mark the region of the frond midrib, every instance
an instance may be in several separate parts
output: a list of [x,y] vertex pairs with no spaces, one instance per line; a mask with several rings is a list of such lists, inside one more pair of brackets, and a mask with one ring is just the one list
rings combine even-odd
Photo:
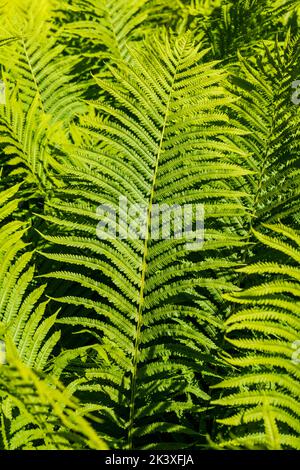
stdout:
[[[133,369],[131,388],[130,404],[129,406],[130,412],[128,432],[128,446],[130,450],[133,445],[133,430],[135,414],[135,408],[136,390],[139,355],[139,349],[141,338],[142,319],[145,295],[145,284],[148,265],[148,259],[147,261],[149,246],[151,223],[151,215],[154,197],[160,158],[163,151],[163,145],[170,109],[174,87],[176,80],[177,72],[181,57],[178,57],[177,64],[176,64],[166,106],[164,120],[161,132],[161,135],[154,168],[152,184],[149,198],[149,202],[147,212],[146,233],[144,245],[144,249],[142,263],[141,282],[137,318],[137,322],[136,339],[134,348]],[[184,51],[187,40],[186,38],[181,53]]]

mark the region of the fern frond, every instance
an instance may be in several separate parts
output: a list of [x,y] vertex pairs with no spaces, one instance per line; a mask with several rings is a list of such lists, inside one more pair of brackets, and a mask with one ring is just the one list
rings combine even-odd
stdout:
[[[228,123],[225,107],[231,104],[231,97],[220,84],[226,77],[213,63],[202,63],[206,51],[194,46],[189,33],[173,39],[155,36],[143,48],[131,49],[130,65],[124,60],[109,68],[113,79],[95,78],[98,84],[114,101],[114,106],[100,100],[92,102],[97,114],[81,118],[81,130],[98,144],[93,148],[77,148],[68,145],[62,149],[79,163],[75,166],[58,164],[55,169],[66,174],[66,184],[47,205],[48,213],[42,218],[58,227],[58,235],[43,235],[53,248],[42,254],[56,263],[59,268],[44,276],[79,287],[79,296],[62,296],[61,301],[76,306],[79,314],[64,315],[59,323],[95,332],[114,368],[113,378],[109,376],[112,366],[103,364],[97,371],[83,371],[85,382],[80,382],[78,391],[100,391],[102,403],[113,411],[118,401],[123,424],[113,439],[113,445],[130,448],[138,442],[139,428],[146,419],[155,419],[152,409],[164,409],[164,432],[186,432],[176,421],[176,415],[194,408],[202,408],[209,397],[197,383],[205,383],[205,359],[216,346],[210,335],[221,324],[217,318],[214,322],[209,306],[201,306],[201,292],[208,298],[211,294],[222,303],[221,292],[228,292],[236,287],[221,273],[226,266],[235,264],[224,259],[207,262],[201,252],[193,259],[188,239],[173,236],[177,227],[172,228],[172,239],[156,239],[151,236],[151,211],[155,204],[205,204],[207,225],[219,216],[226,220],[246,213],[242,202],[243,192],[231,191],[229,181],[252,172],[228,161],[226,155],[234,150],[232,146],[226,148],[221,139],[212,139],[216,134],[239,135],[241,131]],[[96,229],[102,214],[95,211],[101,204],[116,209],[125,195],[129,204],[145,204],[146,231],[143,237],[125,237],[121,227],[119,235],[105,239],[96,239]],[[224,238],[220,245],[230,245],[230,239],[221,230],[207,231],[208,241]],[[149,424],[143,431],[139,446],[143,447],[157,427]],[[101,431],[106,437],[109,433],[109,414]],[[124,227],[125,214],[121,207],[119,224]],[[137,216],[127,213],[128,222],[133,225]],[[221,274],[210,276],[210,270],[214,265]],[[214,184],[216,178],[224,184],[216,191]],[[197,316],[202,319],[195,330]],[[237,236],[234,242],[244,244]],[[212,303],[212,310],[216,312],[216,304]]]
[[[226,338],[236,352],[234,356],[223,358],[230,364],[238,368],[241,373],[214,386],[224,392],[223,396],[212,403],[226,407],[232,416],[218,420],[225,425],[237,436],[233,439],[226,438],[219,444],[223,447],[232,446],[247,447],[251,444],[271,449],[299,448],[300,434],[299,422],[300,412],[299,404],[300,396],[299,373],[299,340],[300,328],[299,317],[300,281],[299,276],[295,276],[295,260],[299,265],[299,234],[289,227],[281,225],[268,226],[272,236],[254,232],[258,240],[268,247],[289,256],[289,261],[275,266],[269,263],[249,265],[241,270],[248,275],[269,274],[271,279],[278,275],[282,280],[272,280],[230,295],[225,295],[229,300],[238,304],[241,298],[243,307],[231,315],[226,322]],[[293,241],[293,247],[282,241],[286,237]],[[281,239],[275,238],[274,233],[281,235]],[[290,277],[295,282],[289,282]]]
[[148,0],[121,0],[117,3],[111,0],[102,1],[78,0],[75,5],[66,5],[66,16],[69,10],[87,18],[66,23],[64,27],[64,34],[67,36],[71,35],[72,39],[77,36],[86,43],[85,51],[80,52],[84,55],[90,57],[95,57],[99,60],[106,59],[125,59],[129,57],[128,47],[128,43],[139,36],[139,30],[142,30],[141,26],[148,16],[147,6]]
[[39,375],[22,362],[9,336],[5,335],[5,339],[7,358],[7,365],[0,365],[0,379],[1,387],[0,396],[2,400],[2,441],[6,450],[27,450],[32,449],[45,450],[67,450],[81,448],[87,448],[100,450],[107,449],[106,445],[97,435],[86,418],[80,415],[78,403],[70,396],[59,382],[47,377]]
[[[34,266],[32,264],[33,252],[28,250],[28,245],[23,240],[24,235],[29,228],[21,222],[13,220],[5,223],[0,229],[0,261],[1,265],[0,278],[0,321],[3,328],[7,330],[17,348],[21,359],[31,366],[42,370],[47,364],[48,359],[61,335],[58,331],[49,333],[53,328],[57,315],[45,318],[45,313],[47,302],[42,302],[41,298],[46,286],[33,287]],[[17,208],[20,200],[16,197],[20,188],[20,183],[0,193],[0,220],[4,220],[13,215]]]

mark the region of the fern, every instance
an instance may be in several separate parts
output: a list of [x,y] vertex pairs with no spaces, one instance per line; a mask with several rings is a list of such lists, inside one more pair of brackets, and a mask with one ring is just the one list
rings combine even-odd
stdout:
[[74,58],[63,57],[64,46],[57,44],[57,38],[51,33],[51,16],[45,18],[45,10],[49,10],[49,3],[45,0],[38,6],[35,2],[30,4],[26,15],[12,19],[12,12],[5,12],[3,21],[8,23],[5,29],[5,35],[15,37],[15,41],[4,44],[1,48],[0,64],[6,87],[6,106],[0,106],[0,117],[1,141],[7,155],[14,157],[9,159],[8,164],[19,167],[13,174],[20,174],[22,167],[29,175],[28,180],[38,187],[40,195],[45,192],[45,188],[50,186],[49,180],[48,165],[52,158],[50,147],[53,139],[67,139],[67,127],[76,114],[83,112],[86,108],[80,100],[81,86],[71,82],[71,72],[74,65]]
[[[22,239],[27,228],[23,223],[13,219],[1,226],[0,233],[1,246],[0,251],[1,272],[0,279],[0,326],[1,336],[4,334],[5,356],[0,367],[1,396],[1,412],[2,448],[9,450],[37,448],[58,449],[76,447],[81,438],[82,446],[100,449],[105,448],[105,444],[98,438],[88,423],[79,413],[83,412],[59,383],[34,372],[49,367],[48,361],[60,337],[60,331],[53,331],[56,318],[56,314],[46,317],[47,302],[40,301],[46,285],[32,289],[34,268],[30,263],[34,253],[26,250],[27,246]],[[0,219],[2,223],[13,215],[20,201],[15,196],[21,188],[19,184],[0,193]]]
[[57,382],[36,373],[21,361],[9,336],[5,336],[8,365],[0,365],[0,379],[1,387],[0,396],[2,400],[1,426],[2,448],[6,450],[28,450],[32,449],[43,450],[60,450],[84,448],[103,450],[107,447],[96,434],[85,417],[81,416],[81,411],[76,401],[72,400],[69,393]]
[[265,226],[271,231],[272,236],[255,232],[257,239],[266,246],[278,252],[284,260],[275,262],[262,262],[245,267],[239,270],[249,276],[267,276],[271,279],[234,294],[225,294],[226,298],[239,306],[238,310],[226,320],[226,339],[234,348],[236,353],[230,357],[223,356],[225,360],[234,367],[234,374],[214,387],[224,390],[223,396],[212,403],[226,407],[231,415],[218,421],[227,426],[234,436],[225,439],[220,443],[220,447],[260,447],[268,449],[300,449],[299,406],[300,391],[299,382],[299,366],[293,346],[298,344],[300,327],[299,319],[300,273],[299,267],[300,255],[299,247],[300,243],[299,233],[286,226],[280,225]]
[[[78,36],[82,39],[90,43],[90,47],[86,48],[83,54],[88,56],[95,57],[99,60],[108,59],[125,59],[129,56],[128,46],[128,42],[138,36],[138,32],[148,15],[147,6],[148,0],[128,1],[121,0],[117,3],[111,0],[97,1],[82,0],[77,3],[76,8],[66,4],[66,14],[70,11],[74,11],[78,14],[86,16],[86,19],[68,23],[64,28],[64,32],[67,36],[71,35],[72,38]],[[106,50],[102,50],[104,45]]]
[[[299,107],[295,99],[299,77],[299,0],[173,0],[62,0],[0,0],[0,264],[0,315],[1,449],[106,449],[164,449],[168,448],[299,449],[298,304],[299,290]],[[190,210],[198,206],[188,228],[194,234],[182,232],[183,208]],[[158,221],[155,210],[164,212]]]
[[[122,438],[120,445],[131,448],[137,437],[159,432],[185,432],[184,427],[172,422],[172,416],[193,409],[200,409],[209,397],[196,383],[207,373],[204,359],[215,346],[208,332],[220,324],[209,312],[209,308],[196,305],[201,299],[199,288],[205,292],[232,289],[229,280],[211,278],[207,271],[214,265],[221,268],[229,263],[212,260],[191,259],[186,239],[154,241],[150,236],[150,217],[153,204],[180,204],[206,201],[206,220],[216,217],[218,213],[229,217],[245,210],[238,200],[239,193],[226,188],[226,180],[248,172],[238,166],[227,162],[222,141],[212,142],[210,135],[217,133],[239,134],[239,130],[226,124],[227,118],[221,107],[231,102],[231,97],[218,84],[223,77],[212,65],[199,63],[205,52],[193,46],[188,33],[171,42],[166,35],[164,48],[159,38],[153,37],[145,52],[132,49],[132,68],[122,62],[110,69],[115,81],[97,79],[97,83],[120,104],[114,108],[100,101],[93,103],[99,114],[94,119],[84,118],[82,131],[98,137],[98,149],[68,149],[80,164],[66,169],[69,186],[61,190],[60,200],[51,202],[46,220],[59,226],[63,231],[59,237],[44,236],[48,241],[72,249],[54,253],[43,253],[47,258],[75,268],[51,272],[46,277],[79,283],[83,296],[68,296],[57,300],[80,307],[77,315],[60,319],[61,323],[83,327],[91,331],[95,330],[110,360],[104,369],[87,371],[85,382],[78,388],[102,393],[109,417],[116,405],[124,409],[117,421]],[[95,238],[97,222],[96,204],[109,204],[116,208],[122,195],[127,195],[129,203],[144,203],[148,213],[145,239],[135,240],[110,239],[101,241]],[[214,178],[223,178],[224,186],[216,189],[213,184]],[[154,422],[157,412],[165,416],[159,425]],[[94,316],[84,312],[83,307],[94,310]],[[65,231],[70,229],[78,234],[69,236]],[[231,243],[224,235],[222,244]],[[80,196],[80,202],[74,202],[74,195]],[[217,234],[207,232],[208,240]],[[121,110],[124,106],[129,110],[127,115]],[[203,76],[198,90],[199,73]],[[192,434],[188,426],[186,432]]]
[[252,129],[252,135],[240,140],[240,144],[249,155],[247,166],[255,171],[255,176],[246,177],[242,184],[253,197],[250,203],[255,216],[252,225],[257,227],[263,222],[272,222],[285,219],[288,221],[295,217],[299,210],[298,180],[299,176],[298,166],[299,160],[298,134],[299,130],[299,113],[296,106],[291,106],[291,84],[298,70],[299,58],[299,38],[292,41],[287,37],[284,45],[280,46],[276,44],[272,47],[266,47],[264,52],[257,59],[249,60],[240,57],[237,73],[232,78],[235,93],[243,98],[233,106],[235,113],[234,117],[238,119],[240,124],[244,124],[244,129]]
[[[26,226],[18,221],[13,220],[1,227],[0,236],[1,241],[0,256],[1,265],[0,286],[0,319],[2,326],[10,335],[19,351],[20,358],[30,365],[42,370],[46,366],[49,356],[60,337],[59,331],[48,334],[55,322],[56,314],[44,320],[47,302],[42,302],[41,298],[46,286],[41,286],[29,291],[28,289],[33,280],[34,270],[32,263],[33,252],[24,249],[28,246],[22,239],[26,230]],[[0,220],[8,217],[18,206],[18,199],[9,200],[19,191],[20,184],[1,193],[0,203],[4,203],[0,210]]]

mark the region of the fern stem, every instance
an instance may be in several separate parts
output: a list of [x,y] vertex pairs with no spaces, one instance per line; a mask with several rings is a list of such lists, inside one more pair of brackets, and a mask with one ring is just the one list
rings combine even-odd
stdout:
[[[135,343],[133,363],[133,370],[131,386],[130,411],[128,434],[128,448],[133,449],[133,427],[135,415],[135,405],[137,384],[137,380],[139,356],[139,352],[142,323],[142,317],[144,301],[145,280],[148,266],[147,260],[149,245],[151,222],[151,216],[154,196],[160,158],[163,150],[163,143],[168,120],[173,90],[176,79],[178,67],[181,61],[181,56],[180,54],[176,65],[166,105],[166,109],[161,134],[155,165],[151,190],[149,200],[147,215],[146,232],[142,264],[141,285],[139,299],[139,304],[137,322],[136,339]],[[183,44],[181,55],[184,51],[187,40]]]

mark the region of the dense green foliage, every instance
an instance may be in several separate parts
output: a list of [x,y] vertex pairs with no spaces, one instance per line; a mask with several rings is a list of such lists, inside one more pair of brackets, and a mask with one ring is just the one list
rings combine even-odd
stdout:
[[[299,0],[65,0],[0,0],[0,144],[1,164],[0,187],[0,407],[1,426],[0,449],[211,449],[300,449],[300,85],[300,73]],[[204,243],[197,245],[183,235],[166,238],[152,236],[153,207],[196,205],[204,206]],[[146,211],[144,237],[99,237],[97,229],[104,216],[99,207],[118,210],[121,197],[133,207],[142,204]],[[138,225],[136,212],[125,215],[132,226]]]

